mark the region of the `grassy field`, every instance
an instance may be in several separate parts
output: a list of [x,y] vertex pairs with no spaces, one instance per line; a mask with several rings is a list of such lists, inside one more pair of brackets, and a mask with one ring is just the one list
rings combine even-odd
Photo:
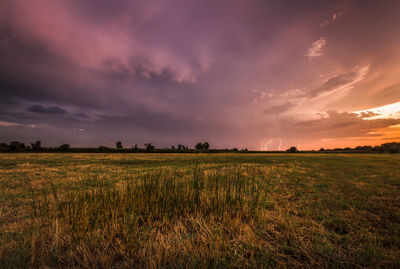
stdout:
[[94,154],[0,154],[0,268],[43,267],[150,267],[336,267],[350,268],[367,267],[400,267],[400,155],[372,154],[357,155],[352,154]]

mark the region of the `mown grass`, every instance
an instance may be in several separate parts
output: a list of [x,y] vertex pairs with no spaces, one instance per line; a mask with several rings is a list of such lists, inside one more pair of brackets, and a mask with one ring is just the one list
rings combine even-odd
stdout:
[[170,268],[193,267],[334,267],[344,268],[373,267],[400,267],[400,155],[278,154],[7,154],[0,154],[0,268],[43,267],[88,267],[92,268],[125,267],[161,267]]

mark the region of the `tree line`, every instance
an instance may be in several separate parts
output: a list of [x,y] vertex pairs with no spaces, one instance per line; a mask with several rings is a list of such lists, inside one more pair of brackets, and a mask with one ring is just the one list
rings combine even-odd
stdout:
[[[161,148],[157,148],[151,143],[145,143],[143,147],[139,147],[136,143],[133,147],[124,147],[121,141],[116,141],[115,148],[104,146],[100,146],[96,148],[74,148],[67,144],[62,144],[57,147],[43,147],[42,142],[38,140],[39,141],[33,142],[29,145],[25,145],[25,143],[17,141],[13,141],[8,144],[4,142],[0,143],[0,152],[125,152],[129,153],[152,152],[166,153],[185,152],[189,153],[192,152],[206,152],[217,151],[214,149],[210,149],[208,142],[200,142],[196,144],[194,149],[189,148],[189,147],[182,144],[174,145],[170,147]],[[229,149],[226,149],[222,151],[229,151]]]
[[[244,153],[248,152],[257,153],[266,151],[249,151],[247,148],[239,150],[237,148],[229,149],[212,149],[207,141],[205,142],[200,142],[194,145],[194,148],[190,148],[182,144],[175,146],[161,148],[157,148],[151,143],[145,143],[143,147],[139,147],[136,143],[133,147],[124,147],[121,141],[116,142],[115,147],[100,146],[96,148],[73,148],[68,144],[62,144],[57,147],[43,147],[42,142],[38,140],[38,141],[30,143],[30,145],[26,145],[22,142],[17,141],[13,141],[9,143],[0,142],[0,152],[73,152],[92,153],[101,152],[140,153],[147,153],[151,152],[158,153],[199,153],[204,152],[211,153],[234,152],[240,152]],[[285,151],[291,153],[301,152],[306,153],[333,153],[337,152],[346,153],[400,153],[400,143],[394,142],[381,144],[380,146],[359,146],[352,148],[348,147],[342,148],[326,149],[322,148],[317,151],[313,150],[309,151],[300,151],[295,147],[291,147]],[[281,151],[267,151],[270,152],[283,152]]]
[[[379,146],[371,146],[367,145],[363,146],[358,146],[353,148],[349,147],[341,148],[337,148],[329,149],[321,148],[317,151],[314,150],[310,151],[301,151],[304,152],[320,152],[320,153],[324,152],[328,153],[330,152],[351,153],[400,153],[400,143],[394,142],[389,142],[391,143],[386,143],[382,144]],[[296,153],[294,152],[301,152],[295,147],[293,146],[286,150],[286,152]]]
[[371,146],[367,145],[363,146],[359,146],[352,148],[348,147],[342,148],[327,149],[321,148],[320,147],[319,152],[359,152],[357,153],[367,152],[374,153],[372,152],[381,153],[400,153],[400,143],[396,142],[389,142],[391,143],[386,143],[382,144],[379,146]]

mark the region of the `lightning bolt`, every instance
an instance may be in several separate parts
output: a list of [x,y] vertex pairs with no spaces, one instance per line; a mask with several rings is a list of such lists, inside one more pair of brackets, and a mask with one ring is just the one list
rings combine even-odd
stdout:
[[267,142],[266,142],[263,144],[261,146],[262,151],[267,151],[268,147],[268,146],[272,141],[272,139],[271,139]]
[[279,138],[280,143],[279,144],[279,148],[278,146],[280,152],[281,150],[282,140],[283,139]]

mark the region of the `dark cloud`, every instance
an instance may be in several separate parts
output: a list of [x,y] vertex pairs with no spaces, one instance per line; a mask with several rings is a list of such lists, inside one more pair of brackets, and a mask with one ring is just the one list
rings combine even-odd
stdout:
[[159,85],[172,84],[177,85],[177,75],[173,71],[168,68],[164,68],[160,70],[155,71],[147,67],[143,64],[143,60],[136,61],[133,59],[131,60],[129,65],[122,64],[121,62],[115,59],[109,59],[103,63],[105,70],[98,72],[99,75],[108,77],[110,80],[137,82],[145,83],[151,85]]
[[31,123],[36,121],[39,119],[32,113],[26,113],[26,111],[21,111],[23,112],[17,111],[12,111],[4,110],[0,110],[0,120],[8,121],[12,122],[23,123]]
[[57,106],[51,106],[45,107],[41,105],[31,105],[27,110],[27,111],[41,114],[54,115],[64,115],[68,113],[63,109]]
[[[94,143],[106,144],[110,140],[145,141],[152,139],[154,143],[192,143],[205,138],[222,147],[244,146],[258,148],[260,139],[267,137],[287,137],[294,133],[303,138],[345,137],[349,135],[365,135],[380,128],[385,128],[395,120],[364,120],[374,115],[366,113],[359,115],[329,112],[327,117],[314,121],[301,121],[301,117],[332,109],[339,111],[357,111],[394,102],[399,98],[398,57],[400,23],[397,10],[399,4],[392,1],[327,1],[311,0],[306,2],[269,0],[197,1],[176,0],[135,1],[123,0],[53,1],[47,0],[27,1],[3,0],[0,4],[0,120],[20,124],[7,129],[7,137],[22,135],[27,138],[40,135],[56,143],[64,139],[77,144]],[[323,51],[311,61],[303,56],[315,40],[325,40]],[[270,97],[254,102],[251,93],[255,91],[273,93]],[[348,96],[338,94],[338,100],[333,101],[325,94],[347,90]],[[0,134],[0,140],[6,136],[3,130]],[[51,140],[51,134],[62,138]],[[86,132],[71,132],[81,128]],[[319,26],[329,19],[324,28]]]
[[201,120],[186,116],[180,116],[176,117],[170,115],[159,113],[150,112],[139,108],[134,110],[136,112],[131,112],[130,115],[123,116],[103,115],[99,115],[95,123],[104,126],[114,130],[140,128],[147,131],[164,135],[169,134],[174,134],[181,135],[186,134],[195,135],[196,133],[205,134],[211,131],[217,133],[228,133],[234,131],[233,127],[227,125],[222,122],[208,121]]
[[76,116],[83,118],[87,118],[87,115],[83,113],[76,113]]

